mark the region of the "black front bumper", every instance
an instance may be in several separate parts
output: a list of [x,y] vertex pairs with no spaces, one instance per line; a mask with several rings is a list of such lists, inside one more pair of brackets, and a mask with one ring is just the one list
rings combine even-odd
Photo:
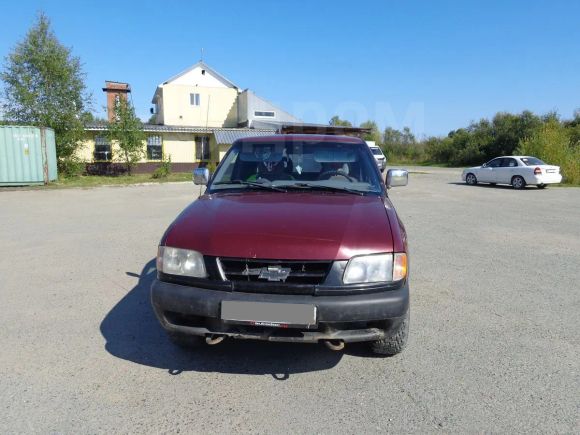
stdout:
[[[398,288],[357,295],[320,296],[231,292],[186,286],[154,280],[151,289],[151,297],[154,310],[162,326],[168,331],[202,336],[216,334],[237,338],[257,339],[273,341],[306,342],[316,342],[320,340],[341,340],[348,342],[377,340],[384,337],[389,330],[396,327],[407,312],[409,305],[409,292],[408,281]],[[221,320],[221,301],[233,301],[307,304],[316,305],[318,328],[313,330],[297,330],[224,324]]]

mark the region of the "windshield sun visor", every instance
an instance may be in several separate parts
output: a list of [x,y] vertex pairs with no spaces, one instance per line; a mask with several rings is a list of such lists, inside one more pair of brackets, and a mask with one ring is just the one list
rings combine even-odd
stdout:
[[249,143],[247,144],[243,144],[241,152],[239,156],[240,160],[244,162],[279,162],[284,157],[284,144],[280,143],[265,143],[253,144]]
[[321,163],[351,163],[357,161],[357,155],[355,151],[350,149],[334,147],[333,148],[327,147],[322,147],[314,150],[314,161]]

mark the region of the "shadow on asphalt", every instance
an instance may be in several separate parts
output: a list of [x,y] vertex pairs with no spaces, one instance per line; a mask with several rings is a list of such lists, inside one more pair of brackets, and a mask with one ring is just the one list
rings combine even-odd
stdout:
[[[255,375],[270,375],[279,380],[286,380],[293,374],[331,369],[338,364],[344,353],[330,351],[321,344],[293,344],[262,342],[249,340],[227,340],[216,346],[204,346],[198,349],[184,350],[172,344],[159,324],[150,303],[150,287],[156,275],[155,260],[151,260],[145,266],[140,275],[127,271],[128,276],[139,276],[139,280],[135,287],[113,307],[103,320],[100,326],[101,332],[106,341],[105,349],[113,356],[139,364],[164,369],[174,376],[185,371],[212,372]],[[363,352],[352,346],[353,355],[363,356]]]

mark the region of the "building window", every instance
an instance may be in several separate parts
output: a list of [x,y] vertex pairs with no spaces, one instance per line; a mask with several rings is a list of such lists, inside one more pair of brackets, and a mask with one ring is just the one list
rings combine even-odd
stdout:
[[190,93],[190,105],[195,106],[199,106],[200,104],[200,94],[198,93]]
[[111,145],[108,139],[104,136],[95,136],[95,140],[94,161],[110,161],[112,158],[112,154]]
[[276,116],[274,111],[254,111],[254,116],[257,117],[274,117]]
[[161,136],[155,136],[149,136],[147,139],[147,158],[150,160],[162,160],[162,140]]
[[199,136],[195,138],[196,156],[197,161],[206,161],[210,160],[210,155],[209,136]]

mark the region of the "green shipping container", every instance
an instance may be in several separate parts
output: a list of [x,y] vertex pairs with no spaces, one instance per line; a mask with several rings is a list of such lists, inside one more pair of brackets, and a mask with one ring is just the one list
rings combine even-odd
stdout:
[[19,185],[46,184],[57,179],[57,165],[55,139],[54,130],[47,128],[24,126],[0,126],[0,186]]

